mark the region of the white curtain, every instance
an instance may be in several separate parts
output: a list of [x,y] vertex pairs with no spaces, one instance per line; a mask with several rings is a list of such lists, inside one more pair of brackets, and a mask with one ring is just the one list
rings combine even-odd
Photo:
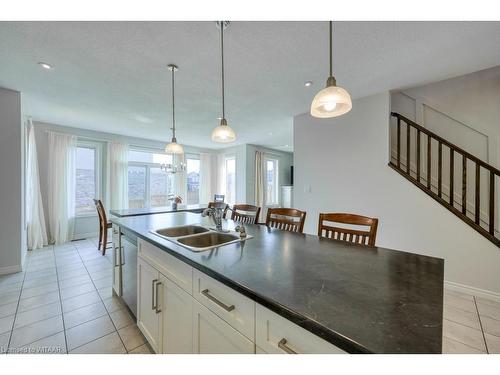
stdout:
[[255,163],[254,167],[255,177],[255,202],[256,206],[261,207],[261,211],[260,215],[259,222],[264,222],[266,213],[265,206],[265,184],[264,161],[264,153],[256,150],[255,155]]
[[71,240],[73,235],[75,212],[75,194],[76,172],[75,166],[76,152],[76,145],[77,137],[72,135],[49,132],[48,136],[49,140],[49,156],[48,165],[49,195],[48,199],[49,207],[49,221],[50,239],[51,243],[59,244],[67,242]]
[[[173,185],[174,189],[173,194],[182,198],[183,203],[185,203],[187,199],[187,172],[179,172],[174,174],[173,175]],[[186,162],[185,154],[173,154],[173,161],[174,165],[180,165],[181,163],[185,164]]]
[[200,188],[200,204],[206,204],[213,200],[212,185],[212,155],[208,153],[200,153],[200,180],[199,184]]
[[27,211],[26,215],[27,229],[27,245],[29,250],[41,248],[48,244],[43,205],[42,200],[40,187],[37,152],[34,128],[30,117],[27,126],[27,155],[26,178],[26,205]]
[[[213,194],[220,194],[225,195],[226,193],[226,186],[225,165],[225,154],[221,153],[222,154],[217,154],[216,164],[217,166],[217,170],[216,177],[217,181],[216,186],[216,190]],[[212,196],[210,200],[212,201],[215,198]]]
[[128,209],[128,153],[129,149],[128,145],[116,142],[108,142],[109,177],[109,209]]

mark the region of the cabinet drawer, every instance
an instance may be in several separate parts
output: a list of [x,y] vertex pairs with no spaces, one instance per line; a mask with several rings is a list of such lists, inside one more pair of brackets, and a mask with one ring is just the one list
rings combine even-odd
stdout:
[[195,269],[193,271],[193,296],[202,304],[208,308],[225,321],[252,341],[254,341],[255,313],[255,302],[199,271]]
[[254,343],[244,336],[207,308],[196,301],[193,301],[193,345],[194,353],[199,354],[255,354],[255,347]]
[[144,258],[149,262],[164,275],[191,295],[192,295],[193,285],[192,267],[171,255],[146,241],[139,239],[138,246],[138,252],[139,256]]
[[256,307],[256,345],[269,354],[288,353],[293,354],[293,352],[301,354],[324,354],[345,353],[344,351],[297,325],[262,306],[257,304]]

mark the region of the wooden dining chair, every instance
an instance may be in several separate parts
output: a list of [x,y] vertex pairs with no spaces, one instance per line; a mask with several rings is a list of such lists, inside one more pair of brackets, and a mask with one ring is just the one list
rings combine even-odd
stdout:
[[235,204],[232,209],[231,220],[239,222],[243,224],[257,224],[261,209],[261,208],[253,205],[243,204]]
[[[342,213],[320,213],[319,217],[318,232],[318,236],[367,246],[375,246],[378,223],[378,219],[354,214]],[[353,229],[325,224],[325,222],[337,223],[351,225],[369,227],[369,230]]]
[[112,223],[108,222],[105,210],[101,200],[94,199],[94,201],[98,215],[99,219],[99,237],[98,250],[102,249],[102,254],[104,257],[107,247],[107,243],[108,229],[112,227]]
[[208,204],[208,208],[221,208],[224,210],[223,213],[223,218],[226,218],[226,215],[229,208],[229,206],[227,203],[215,201],[213,202],[209,202]]
[[269,227],[287,231],[294,232],[303,233],[303,229],[305,221],[306,216],[306,212],[291,208],[268,208],[267,215],[265,225]]

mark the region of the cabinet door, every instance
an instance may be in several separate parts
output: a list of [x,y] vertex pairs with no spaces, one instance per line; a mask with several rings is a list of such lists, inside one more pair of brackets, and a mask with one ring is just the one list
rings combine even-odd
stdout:
[[188,354],[193,353],[192,324],[192,296],[187,293],[173,282],[169,280],[160,274],[161,284],[161,299],[160,303],[161,311],[162,353],[169,354]]
[[158,288],[159,278],[159,272],[139,257],[137,263],[137,324],[139,328],[144,335],[155,352],[160,352],[160,311],[158,307],[159,292]]
[[205,354],[255,354],[255,344],[249,340],[212,312],[193,299],[193,345],[194,353]]
[[118,296],[122,296],[121,263],[121,251],[120,253],[121,245],[120,227],[116,225],[113,225],[112,232],[112,236],[113,248],[112,246],[113,254],[113,290]]

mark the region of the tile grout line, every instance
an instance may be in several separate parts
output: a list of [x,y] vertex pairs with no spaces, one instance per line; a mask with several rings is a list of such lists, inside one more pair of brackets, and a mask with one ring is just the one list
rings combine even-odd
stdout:
[[[485,353],[480,350],[479,349],[467,344],[457,340],[443,335],[443,338],[447,338],[446,339],[462,345],[466,346],[471,349],[479,351],[483,354],[488,354],[486,353]],[[452,354],[456,354],[458,353],[454,353]],[[446,353],[441,353],[444,354]],[[453,353],[448,353],[451,354]]]
[[[64,312],[62,303],[61,288],[59,281],[59,275],[57,267],[57,262],[56,265],[56,277],[58,286],[59,300],[61,311],[61,316],[63,327],[63,332],[65,343],[66,349],[66,353],[64,354],[68,354],[69,352],[68,344],[66,334],[66,330],[64,318]],[[54,250],[54,259],[55,257],[55,248]]]
[[486,353],[489,354],[488,345],[485,337],[485,333],[482,325],[481,316],[478,309],[476,298],[477,297],[473,296],[474,305],[475,305],[478,318],[481,330],[482,335],[486,350]]
[[[112,319],[110,314],[104,303],[104,301],[95,284],[93,279],[84,262],[79,251],[78,247],[76,247],[76,250],[78,254],[81,259],[85,269],[86,270],[97,293],[101,302],[104,306],[110,320],[124,348],[126,352],[126,354],[130,354],[122,339],[115,324]],[[103,335],[105,336],[98,337],[101,338],[106,336],[108,335]],[[96,250],[99,252],[99,249]],[[109,261],[107,258],[105,259]],[[92,342],[91,340],[89,343]],[[110,265],[111,267],[111,262]]]
[[[26,277],[27,272],[25,269],[23,279],[21,284],[21,288],[19,292],[16,309],[14,314],[14,318],[13,320],[9,338],[5,354],[9,354],[10,350],[10,346],[14,329],[14,326],[16,321],[19,308],[19,305],[21,300],[21,296],[24,284]],[[28,267],[29,261],[31,260],[28,260],[28,264],[26,264],[26,267]]]

